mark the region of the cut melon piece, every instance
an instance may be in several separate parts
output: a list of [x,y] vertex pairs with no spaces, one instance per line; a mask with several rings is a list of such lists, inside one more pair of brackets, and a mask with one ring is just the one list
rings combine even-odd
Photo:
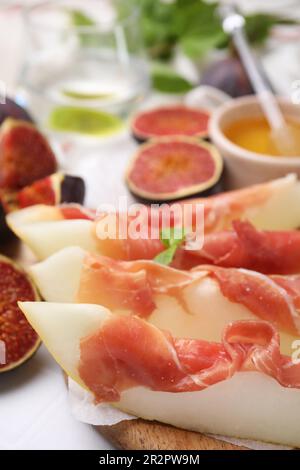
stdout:
[[30,274],[42,297],[49,302],[75,302],[80,282],[81,271],[83,262],[87,252],[79,247],[69,247],[59,251],[48,258],[46,260],[31,266],[28,269]]
[[[232,302],[223,295],[217,281],[205,276],[206,272],[204,270],[202,279],[187,286],[183,292],[183,302],[179,302],[177,298],[167,294],[154,295],[154,301],[157,307],[147,319],[151,323],[161,329],[170,331],[174,337],[200,338],[210,341],[219,341],[224,327],[234,321],[246,319],[259,319],[248,308],[241,304]],[[78,247],[69,247],[53,255],[47,259],[30,267],[29,271],[42,296],[46,301],[55,302],[75,302],[79,290],[81,269],[87,252]],[[289,355],[293,352],[291,346],[296,337],[285,332],[280,332],[282,353]],[[132,315],[130,310],[116,310],[112,313]],[[188,311],[183,307],[187,305]],[[95,302],[91,298],[91,303]]]
[[[247,188],[211,198],[193,200],[204,204],[209,208],[207,219],[208,227],[211,219],[218,218],[219,210],[221,215],[219,223],[213,224],[214,230],[230,229],[232,220],[239,218],[249,220],[256,228],[264,230],[290,230],[300,227],[300,183],[294,173],[284,177],[255,187],[257,191],[253,188]],[[39,205],[18,211],[7,216],[7,223],[13,232],[32,249],[39,259],[44,259],[62,248],[76,245],[92,253],[107,254],[106,252],[101,252],[101,243],[96,238],[93,222],[88,220],[63,220],[59,208]],[[263,204],[258,196],[258,202],[255,198],[256,194],[264,193],[264,187],[270,192],[269,196]],[[228,204],[228,212],[222,213]],[[232,213],[229,204],[234,208]],[[249,189],[253,189],[249,196]]]
[[38,259],[42,260],[62,249],[76,244],[86,250],[93,252],[98,252],[97,240],[92,231],[93,225],[91,221],[79,219],[53,221],[46,221],[30,223],[16,226],[12,226],[10,216],[8,218],[10,226],[14,232],[33,252]]
[[[284,177],[274,180],[270,182],[272,193],[271,197],[261,206],[254,208],[249,207],[242,218],[248,220],[257,228],[263,230],[285,230],[298,229],[300,226],[300,182],[297,178],[297,174],[290,174]],[[269,185],[266,183],[261,185],[257,185],[258,191],[260,186]]]
[[[80,339],[90,334],[100,328],[103,322],[111,312],[101,306],[97,306],[89,304],[61,304],[41,302],[19,302],[18,304],[33,328],[37,332],[48,349],[58,363],[66,372],[69,376],[82,385],[83,385],[77,370],[77,366],[80,356],[80,351],[79,347]],[[64,329],[64,333],[60,330]]]
[[[143,387],[136,387],[121,393],[121,400],[113,405],[124,411],[146,419],[159,421],[189,430],[225,435],[240,438],[253,439],[293,446],[300,446],[300,389],[283,388],[275,379],[258,372],[238,372],[232,378],[213,385],[202,391],[178,393],[160,392],[152,391]],[[83,386],[77,371],[80,339],[98,330],[110,314],[108,310],[96,305],[46,303],[42,302],[20,302],[19,305],[29,321],[39,334],[49,350],[66,373]]]

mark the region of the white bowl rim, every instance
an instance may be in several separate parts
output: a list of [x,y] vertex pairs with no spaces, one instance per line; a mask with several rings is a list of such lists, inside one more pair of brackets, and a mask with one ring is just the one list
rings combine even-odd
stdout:
[[[235,144],[226,137],[220,127],[220,121],[223,116],[238,107],[246,105],[259,104],[257,97],[253,95],[249,95],[233,99],[223,104],[213,112],[209,124],[209,134],[214,144],[224,149],[228,154],[232,154],[237,158],[242,160],[244,159],[251,160],[256,163],[265,163],[280,167],[284,165],[293,167],[296,164],[300,163],[300,155],[292,157],[284,156],[277,156],[265,154],[259,154],[245,149]],[[287,97],[279,96],[278,95],[277,100],[283,106],[299,107],[299,122],[300,120],[300,106],[291,102]]]

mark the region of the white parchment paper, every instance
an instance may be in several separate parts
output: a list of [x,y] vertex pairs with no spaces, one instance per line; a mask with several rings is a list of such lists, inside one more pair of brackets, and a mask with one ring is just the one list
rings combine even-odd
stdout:
[[[82,422],[93,425],[113,425],[125,420],[130,420],[137,419],[136,417],[125,413],[107,404],[101,404],[95,405],[93,402],[93,398],[92,394],[83,388],[70,378],[68,379],[69,399],[72,413],[76,419]],[[211,437],[239,446],[243,446],[253,450],[287,450],[291,449],[290,447],[274,445],[256,441],[231,438],[225,436],[213,435]]]

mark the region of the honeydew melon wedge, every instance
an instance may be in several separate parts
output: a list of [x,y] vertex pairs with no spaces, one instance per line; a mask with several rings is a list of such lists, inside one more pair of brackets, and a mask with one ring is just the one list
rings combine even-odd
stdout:
[[[186,287],[183,292],[183,302],[167,294],[162,294],[154,296],[156,308],[147,320],[159,328],[170,331],[175,337],[182,337],[199,338],[199,333],[201,338],[210,341],[219,341],[222,331],[228,323],[238,320],[259,318],[241,304],[231,302],[222,294],[218,284],[214,279],[205,276],[205,271],[203,279]],[[30,267],[29,272],[41,295],[46,301],[55,302],[76,302],[80,284],[80,278],[83,261],[87,253],[79,247],[69,247],[56,253],[45,260]],[[292,352],[291,346],[296,337],[281,331],[281,352],[290,356]],[[116,311],[112,313],[123,314],[132,314],[130,310]],[[184,309],[184,305],[188,305],[188,311]]]
[[7,216],[7,222],[12,231],[31,249],[38,259],[44,259],[63,248],[74,245],[78,245],[84,249],[94,252],[98,251],[97,241],[92,232],[93,225],[91,221],[80,219],[65,220],[60,216],[59,211],[56,207],[41,205],[37,205],[12,213]]
[[[93,232],[93,222],[86,220],[63,220],[58,208],[38,205],[15,212],[7,216],[7,222],[12,231],[26,244],[30,247],[39,259],[43,260],[60,249],[77,244],[76,245],[91,252],[103,254]],[[294,173],[284,177],[256,187],[258,196],[260,192],[264,193],[266,186],[271,194],[264,203],[258,203],[252,202],[253,194],[249,198],[249,203],[245,203],[242,218],[251,221],[256,228],[268,230],[288,230],[300,227],[300,183]],[[239,205],[240,195],[239,190],[234,193],[234,205]]]
[[[249,207],[245,212],[243,219],[249,220],[257,229],[266,230],[290,230],[300,228],[300,182],[298,179],[296,174],[293,173],[286,176],[261,185],[256,185],[258,194],[260,186],[261,187],[270,185],[270,189],[273,193],[267,201],[263,204],[252,208],[250,203]],[[237,204],[239,199],[237,196]]]
[[[143,387],[136,387],[121,393],[121,400],[113,405],[126,412],[150,420],[156,420],[188,430],[225,435],[240,438],[252,439],[292,446],[300,446],[300,389],[283,388],[275,379],[258,372],[238,372],[230,379],[215,384],[202,391],[178,393],[160,392],[152,391]],[[19,305],[28,320],[36,330],[53,356],[60,365],[74,380],[83,385],[78,373],[77,367],[79,358],[79,340],[100,329],[103,322],[111,313],[102,307],[97,305],[46,303],[42,302],[20,302]]]

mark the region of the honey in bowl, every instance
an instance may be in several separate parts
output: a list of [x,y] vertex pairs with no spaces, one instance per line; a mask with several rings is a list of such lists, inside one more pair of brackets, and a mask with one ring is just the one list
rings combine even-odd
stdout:
[[[230,123],[223,131],[226,137],[232,142],[238,146],[252,152],[264,155],[279,156],[283,156],[279,149],[277,148],[272,136],[271,130],[268,123],[264,117],[252,117],[250,118],[243,118]],[[300,156],[300,121],[288,119],[287,121],[290,130],[295,137],[295,141],[299,147],[299,152],[296,154]]]

